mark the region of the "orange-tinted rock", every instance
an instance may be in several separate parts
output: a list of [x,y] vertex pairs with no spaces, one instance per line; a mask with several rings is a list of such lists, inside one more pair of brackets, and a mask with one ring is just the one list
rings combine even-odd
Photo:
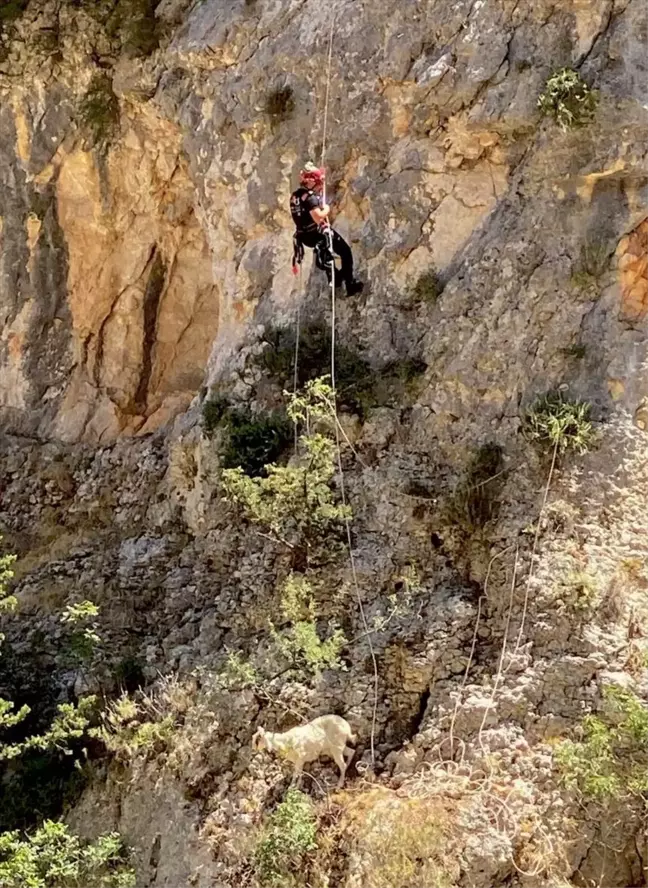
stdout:
[[616,251],[618,259],[617,266],[619,273],[621,292],[621,318],[635,322],[645,317],[648,313],[648,220],[644,220],[631,233],[620,240]]

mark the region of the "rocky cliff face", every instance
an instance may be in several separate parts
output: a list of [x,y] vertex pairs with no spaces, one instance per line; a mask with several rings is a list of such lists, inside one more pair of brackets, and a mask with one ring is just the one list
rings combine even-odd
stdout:
[[[456,885],[645,885],[646,846],[640,804],[607,810],[564,793],[555,772],[551,750],[599,703],[605,683],[623,684],[645,698],[648,420],[645,9],[641,2],[409,2],[217,0],[160,3],[163,41],[147,58],[126,58],[84,4],[33,1],[6,38],[6,57],[0,66],[0,241],[0,415],[3,427],[0,522],[7,544],[22,557],[17,593],[35,623],[27,638],[13,640],[31,652],[70,591],[101,604],[114,669],[127,656],[139,662],[146,681],[168,671],[203,670],[175,747],[155,764],[144,761],[129,785],[114,769],[94,781],[70,818],[92,832],[114,824],[136,846],[142,885],[233,884],[241,876],[261,813],[275,802],[279,769],[250,757],[249,740],[256,720],[279,730],[320,713],[342,711],[359,731],[359,774],[350,799],[334,801],[340,859],[329,871],[330,884],[362,885],[377,840],[369,828],[360,836],[354,806],[365,793],[379,822],[421,791],[453,809],[447,880]],[[362,354],[364,372],[382,375],[385,389],[367,411],[345,411],[341,423],[356,452],[344,456],[359,590],[369,618],[388,621],[374,636],[379,691],[375,715],[377,758],[368,777],[375,687],[367,638],[353,595],[342,606],[333,591],[353,585],[345,559],[321,571],[324,619],[343,614],[348,672],[328,673],[314,684],[288,677],[256,690],[214,691],[204,675],[222,668],[226,650],[237,650],[261,667],[269,659],[268,608],[291,559],[245,524],[221,495],[218,446],[201,429],[201,409],[209,392],[258,411],[279,404],[280,388],[258,361],[276,327],[331,323],[328,294],[317,271],[293,279],[287,199],[301,163],[322,150],[327,39],[334,18],[326,161],[337,226],[353,246],[366,293],[336,304],[339,346]],[[599,441],[594,452],[549,466],[520,433],[524,411],[537,395],[555,388],[591,404]],[[596,117],[587,127],[564,131],[538,113],[537,100],[549,75],[566,65],[601,92]],[[503,449],[495,505],[483,527],[464,526],[456,513],[457,494],[477,448],[489,442]],[[87,98],[98,75],[107,78],[119,116],[104,142],[88,122]],[[565,578],[578,573],[596,578],[596,608],[574,608]],[[418,368],[404,381],[388,381],[396,365]],[[432,299],[414,285],[428,273]],[[55,28],[57,49],[41,39]],[[393,612],[391,595],[407,599]]]

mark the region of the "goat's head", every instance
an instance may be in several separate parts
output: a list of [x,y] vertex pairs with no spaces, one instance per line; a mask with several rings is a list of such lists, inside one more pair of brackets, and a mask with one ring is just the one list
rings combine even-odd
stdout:
[[255,751],[259,751],[267,748],[266,733],[267,733],[263,727],[259,726],[254,734],[252,738],[252,747]]

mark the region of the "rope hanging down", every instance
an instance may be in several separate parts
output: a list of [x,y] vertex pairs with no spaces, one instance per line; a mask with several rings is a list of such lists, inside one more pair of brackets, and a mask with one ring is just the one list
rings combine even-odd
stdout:
[[[375,764],[375,739],[377,716],[379,681],[377,661],[371,637],[372,633],[367,620],[358,583],[356,566],[353,550],[350,518],[345,517],[345,526],[353,586],[363,627],[364,635],[367,639],[373,668],[373,702],[370,741],[370,748],[372,768]],[[331,384],[335,399],[336,376],[335,372],[336,312],[335,282],[336,270],[334,258],[331,227],[329,223],[326,230],[331,266],[331,277],[330,281],[331,293]],[[328,42],[327,64],[320,167],[324,168],[325,164],[326,146],[330,92],[333,42],[336,15],[332,14]],[[332,405],[334,417],[335,438],[342,504],[346,506],[346,491],[342,461],[339,423],[336,400]],[[293,385],[296,393],[298,382],[299,337],[300,333],[300,311],[299,303],[297,309]],[[326,204],[326,183],[324,179],[322,194],[322,203]],[[301,271],[300,265],[300,300],[303,294]]]

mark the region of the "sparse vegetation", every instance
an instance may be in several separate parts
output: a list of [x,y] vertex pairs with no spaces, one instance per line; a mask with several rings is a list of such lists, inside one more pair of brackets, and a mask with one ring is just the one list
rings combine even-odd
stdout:
[[[408,358],[390,362],[376,371],[364,358],[350,348],[338,342],[336,346],[336,395],[338,407],[351,411],[365,419],[370,409],[387,402],[391,393],[410,383],[426,371],[427,365],[420,359]],[[303,387],[309,382],[322,377],[330,372],[331,352],[331,334],[329,326],[313,322],[302,329],[299,337],[298,386]],[[266,332],[265,338],[268,345],[257,360],[261,367],[284,388],[292,387],[293,381],[295,350],[295,327],[270,327]]]
[[317,617],[312,587],[304,576],[292,573],[285,582],[281,590],[281,616],[291,626],[281,634],[272,626],[274,637],[281,651],[286,657],[317,677],[324,668],[337,669],[343,668],[338,655],[346,643],[346,639],[340,628],[329,621],[330,634],[324,641],[320,640],[316,624]]
[[269,888],[287,888],[305,884],[304,875],[308,859],[317,846],[317,820],[313,804],[306,794],[295,789],[289,789],[284,799],[270,816],[262,830],[255,848],[254,859],[255,870],[260,884]]
[[443,284],[437,272],[434,268],[430,268],[417,279],[411,290],[411,297],[414,302],[421,303],[434,304],[443,291]]
[[525,419],[525,429],[529,439],[535,442],[543,449],[562,454],[570,450],[583,453],[591,448],[595,440],[595,432],[589,419],[591,407],[585,402],[568,400],[559,392],[551,392],[538,398],[528,410]]
[[499,495],[502,485],[503,451],[500,445],[489,441],[477,448],[471,460],[464,478],[455,491],[453,499],[453,509],[456,520],[470,531],[482,527],[496,516],[499,506]]
[[105,834],[90,842],[84,841],[70,832],[67,825],[47,820],[32,834],[22,835],[17,830],[0,834],[0,884],[5,888],[80,888],[91,885],[95,888],[135,888],[135,873],[128,865],[128,853],[118,833]]
[[567,357],[573,358],[577,360],[580,360],[584,358],[587,352],[587,346],[580,344],[576,344],[569,346],[562,349],[562,353]]
[[267,93],[265,100],[265,111],[275,125],[288,119],[292,116],[295,108],[295,104],[294,93],[292,87],[288,85],[278,87],[274,88]]
[[608,267],[610,256],[610,250],[606,242],[595,239],[589,239],[581,246],[579,259],[574,265],[571,276],[572,283],[577,287],[586,289],[595,285],[603,275]]
[[359,803],[350,805],[350,831],[361,850],[363,862],[362,884],[387,888],[420,888],[427,885],[436,888],[450,888],[457,883],[459,864],[447,850],[447,834],[450,818],[445,805],[439,799],[425,798],[397,798],[385,789],[377,789],[360,797]]
[[96,147],[101,150],[106,150],[116,133],[120,116],[118,99],[113,90],[111,78],[106,74],[101,73],[95,76],[80,104],[79,115],[81,125],[86,135],[86,144],[90,147]]
[[218,428],[229,406],[227,399],[220,396],[214,395],[205,400],[202,407],[202,426],[207,436],[211,437]]
[[601,715],[589,715],[583,721],[580,728],[581,739],[575,741],[567,740],[561,743],[556,750],[556,759],[566,785],[602,802],[631,795],[639,795],[648,791],[648,707],[631,692],[616,686],[607,686],[604,690],[604,698],[608,711]]
[[600,594],[599,584],[595,576],[586,571],[570,571],[562,582],[560,588],[560,593],[566,604],[572,610],[584,614],[591,612],[599,600]]
[[587,85],[575,70],[567,68],[562,68],[557,71],[547,80],[544,91],[540,96],[537,103],[542,115],[551,116],[563,131],[583,126],[589,123],[593,120],[598,102],[598,93]]

